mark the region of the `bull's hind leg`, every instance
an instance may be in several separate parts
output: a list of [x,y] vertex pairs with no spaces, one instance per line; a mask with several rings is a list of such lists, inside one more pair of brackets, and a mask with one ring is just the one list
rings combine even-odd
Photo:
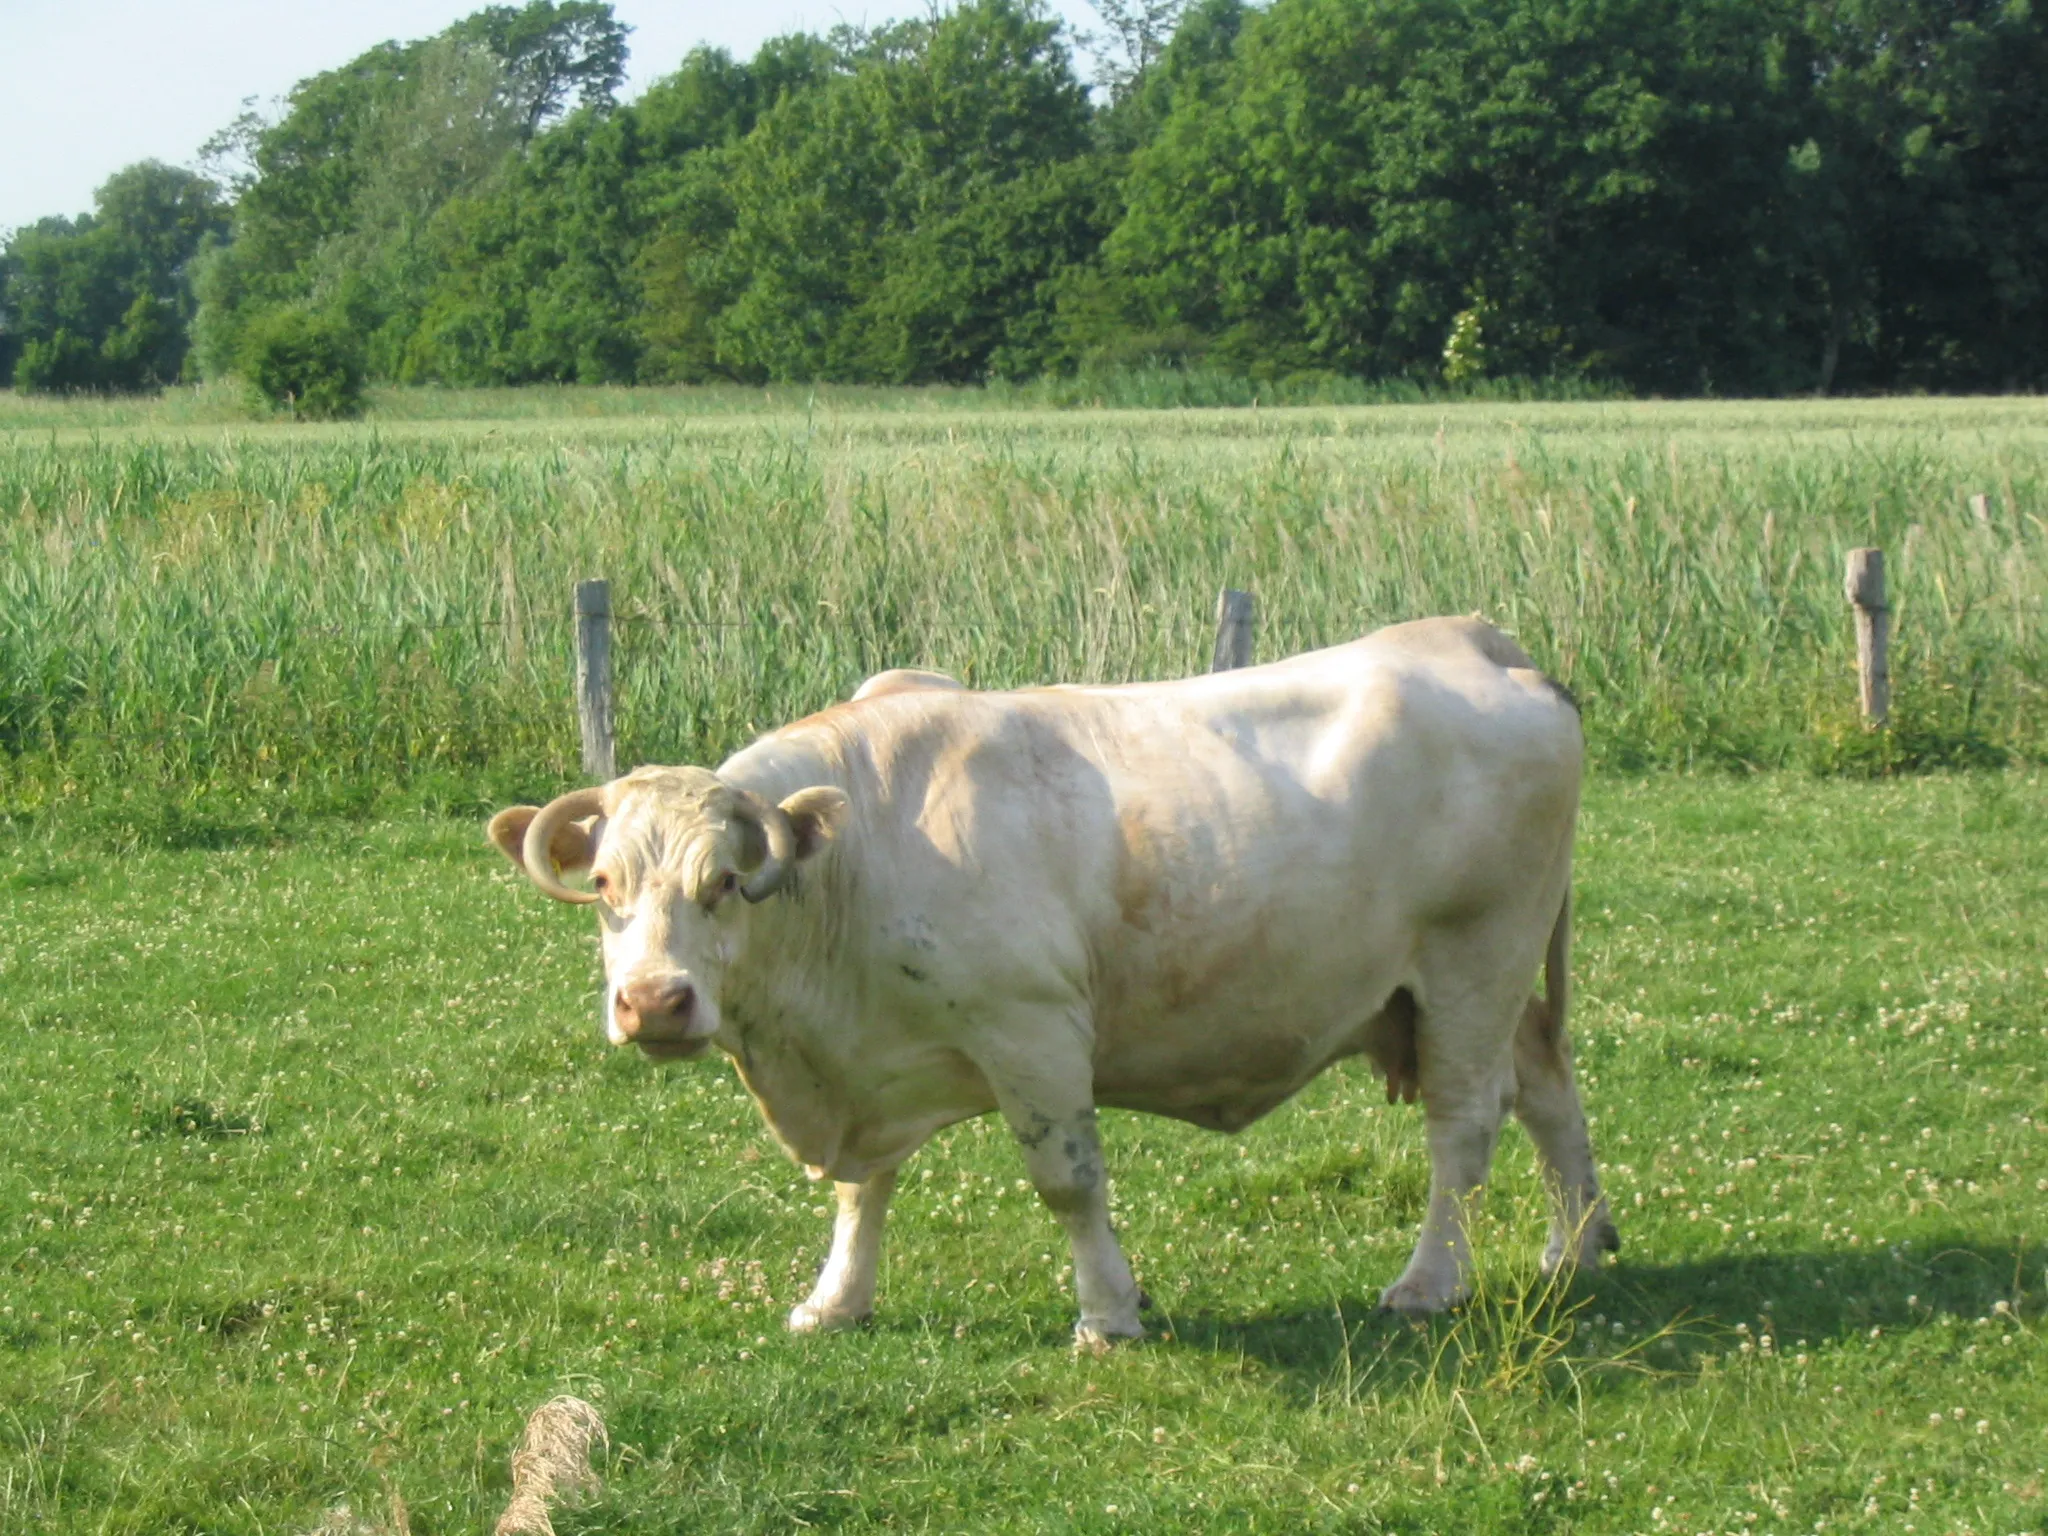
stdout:
[[850,1327],[866,1320],[872,1313],[886,1212],[898,1176],[893,1167],[860,1182],[835,1183],[838,1205],[831,1252],[810,1297],[792,1310],[787,1321],[790,1331],[803,1332]]
[[1568,1037],[1542,1002],[1528,1001],[1515,1039],[1516,1113],[1537,1148],[1551,1200],[1551,1226],[1543,1261],[1544,1274],[1552,1274],[1568,1261],[1589,1267],[1619,1246],[1619,1237],[1599,1185],[1588,1132],[1575,1081]]
[[1425,999],[1417,1029],[1416,1060],[1431,1168],[1428,1204],[1418,1240],[1403,1274],[1381,1295],[1381,1308],[1411,1315],[1434,1314],[1467,1298],[1472,1264],[1466,1226],[1472,1204],[1484,1183],[1515,1086],[1509,1047],[1514,1011],[1522,999],[1497,987],[1491,992]]

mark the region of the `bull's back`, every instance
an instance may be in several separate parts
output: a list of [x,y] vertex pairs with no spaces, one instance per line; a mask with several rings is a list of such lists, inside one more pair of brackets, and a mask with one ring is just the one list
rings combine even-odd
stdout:
[[1368,902],[1393,882],[1421,904],[1462,899],[1472,853],[1486,855],[1536,807],[1576,795],[1580,746],[1575,712],[1504,634],[1475,620],[1435,619],[1394,626],[1359,641],[1240,671],[1158,683],[1044,688],[1007,693],[915,690],[838,706],[800,727],[839,733],[844,757],[858,758],[856,798],[887,823],[880,843],[937,854],[941,863],[1015,882],[1021,898],[1057,904],[1087,926],[1182,934],[1195,946],[1242,914]]

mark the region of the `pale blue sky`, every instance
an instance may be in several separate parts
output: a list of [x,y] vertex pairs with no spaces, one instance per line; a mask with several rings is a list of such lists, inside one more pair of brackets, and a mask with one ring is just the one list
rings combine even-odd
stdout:
[[[267,103],[303,78],[339,64],[385,39],[424,37],[482,6],[486,0],[0,0],[0,232],[50,214],[74,215],[90,208],[92,190],[120,167],[148,157],[188,165],[205,139],[235,116],[245,96]],[[747,57],[768,36],[795,30],[821,31],[842,21],[875,22],[926,12],[925,0],[614,0],[615,13],[632,27],[627,96],[674,68],[693,45],[708,43]],[[1054,0],[1052,9],[1084,28],[1094,22],[1085,0]]]

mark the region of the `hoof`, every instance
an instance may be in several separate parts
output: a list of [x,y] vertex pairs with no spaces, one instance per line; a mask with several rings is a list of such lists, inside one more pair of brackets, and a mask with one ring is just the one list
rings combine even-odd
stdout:
[[1417,1322],[1462,1304],[1468,1297],[1463,1287],[1454,1285],[1448,1288],[1430,1283],[1425,1279],[1405,1277],[1387,1288],[1380,1297],[1379,1310]]
[[805,1333],[848,1330],[862,1326],[871,1321],[871,1312],[853,1312],[837,1311],[805,1302],[794,1307],[788,1317],[786,1327],[792,1333]]
[[1083,1320],[1076,1325],[1074,1332],[1074,1350],[1076,1354],[1087,1354],[1099,1358],[1106,1356],[1119,1344],[1143,1338],[1143,1327],[1133,1322],[1129,1327],[1104,1321]]
[[[1577,1252],[1569,1261],[1578,1268],[1596,1269],[1604,1255],[1618,1253],[1621,1246],[1620,1234],[1611,1219],[1602,1217],[1588,1224],[1577,1245]],[[1555,1276],[1566,1264],[1570,1246],[1562,1236],[1553,1236],[1544,1253],[1541,1263],[1541,1273],[1546,1279]]]

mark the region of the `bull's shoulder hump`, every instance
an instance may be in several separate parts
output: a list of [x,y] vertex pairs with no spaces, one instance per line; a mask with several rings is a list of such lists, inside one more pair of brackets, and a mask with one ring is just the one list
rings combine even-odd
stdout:
[[1535,669],[1535,662],[1517,642],[1495,626],[1475,616],[1442,616],[1409,621],[1384,627],[1356,642],[1362,649],[1451,662],[1468,659],[1482,659],[1502,669]]
[[1578,700],[1566,686],[1546,674],[1511,636],[1478,618],[1451,617],[1420,620],[1388,627],[1359,641],[1360,649],[1387,659],[1394,667],[1441,679],[1461,679],[1465,688],[1488,689],[1503,685],[1553,708],[1576,723],[1579,712]]
[[923,669],[899,668],[878,673],[866,680],[849,699],[835,703],[776,728],[766,739],[802,736],[809,733],[862,733],[885,727],[893,716],[924,714],[926,706],[941,706],[952,699],[983,698],[949,675]]
[[966,685],[950,675],[932,669],[914,668],[893,668],[873,675],[860,685],[848,702],[855,703],[896,693],[942,691],[966,691]]

